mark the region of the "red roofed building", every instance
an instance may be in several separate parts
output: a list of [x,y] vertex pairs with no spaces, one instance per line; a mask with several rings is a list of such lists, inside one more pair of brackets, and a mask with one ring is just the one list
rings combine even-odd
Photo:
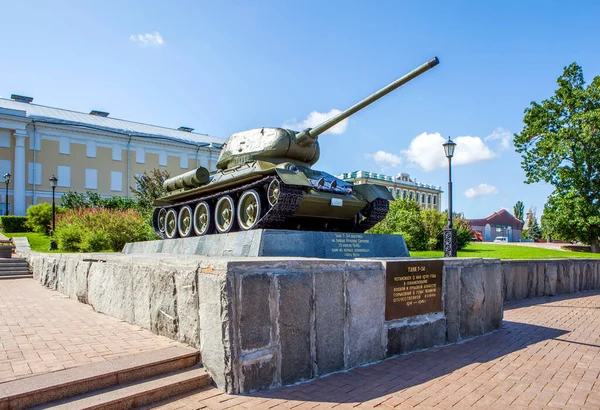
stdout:
[[494,241],[495,238],[500,236],[507,237],[509,242],[516,242],[520,241],[523,226],[523,222],[516,218],[510,213],[504,209],[500,210],[501,211],[496,212],[484,219],[472,219],[468,221],[472,229],[482,234],[483,241],[488,242]]

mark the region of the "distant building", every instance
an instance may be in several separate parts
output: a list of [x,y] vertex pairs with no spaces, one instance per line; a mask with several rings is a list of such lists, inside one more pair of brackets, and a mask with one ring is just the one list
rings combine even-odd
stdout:
[[490,242],[499,236],[507,237],[509,242],[516,242],[520,241],[523,227],[523,222],[516,218],[503,208],[501,211],[496,212],[484,219],[470,219],[468,222],[472,229],[482,234],[483,241]]
[[[90,114],[33,104],[33,98],[15,95],[8,99],[0,99],[0,194],[2,198],[0,213],[4,213],[5,203],[9,202],[9,214],[24,215],[28,207],[37,203],[51,201],[52,193],[49,179],[53,174],[58,178],[57,197],[70,190],[81,193],[92,191],[104,196],[131,196],[130,187],[135,184],[135,176],[155,168],[166,170],[175,175],[203,166],[213,171],[224,139],[192,132],[192,128],[184,127],[174,129],[111,118],[107,112],[92,110]],[[6,172],[12,175],[7,199],[2,177]]]
[[433,209],[440,211],[441,196],[442,192],[441,187],[428,184],[420,183],[413,179],[411,179],[409,174],[405,173],[400,173],[395,177],[377,173],[359,170],[349,173],[343,173],[337,177],[354,184],[361,184],[370,183],[384,186],[388,189],[395,199],[402,198],[406,198],[417,201],[422,209]]

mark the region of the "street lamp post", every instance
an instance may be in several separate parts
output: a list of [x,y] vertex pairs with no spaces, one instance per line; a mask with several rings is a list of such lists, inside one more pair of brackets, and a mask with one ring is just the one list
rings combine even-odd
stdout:
[[443,143],[445,154],[448,159],[448,222],[447,227],[443,229],[444,247],[444,257],[457,257],[457,238],[456,231],[453,227],[452,218],[453,214],[452,207],[452,189],[451,166],[451,160],[454,154],[456,145],[449,137],[447,142]]
[[4,178],[6,186],[5,201],[5,215],[7,215],[9,214],[8,203],[8,190],[11,177],[11,174],[7,172],[8,173],[4,174]]
[[55,191],[57,184],[58,179],[53,175],[52,176],[49,180],[51,184],[52,190],[52,227],[51,231],[50,250],[56,250],[57,248],[56,243],[54,239],[55,225]]

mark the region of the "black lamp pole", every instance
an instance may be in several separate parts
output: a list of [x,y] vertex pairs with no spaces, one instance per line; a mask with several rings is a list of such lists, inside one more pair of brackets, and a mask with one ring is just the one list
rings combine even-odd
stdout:
[[8,201],[8,190],[11,177],[11,175],[10,173],[6,173],[5,175],[4,173],[4,179],[6,184],[5,203],[5,215],[7,215],[9,214]]
[[49,180],[51,184],[52,190],[52,226],[51,235],[50,246],[50,250],[56,250],[57,248],[56,244],[53,237],[55,229],[55,191],[57,184],[58,179],[53,175],[52,176]]
[[452,219],[453,215],[452,206],[452,189],[451,166],[451,160],[453,156],[456,145],[449,137],[448,141],[443,144],[445,154],[448,159],[448,222],[447,226],[444,230],[443,236],[444,238],[444,257],[457,257],[457,237],[456,232],[453,228],[453,224]]

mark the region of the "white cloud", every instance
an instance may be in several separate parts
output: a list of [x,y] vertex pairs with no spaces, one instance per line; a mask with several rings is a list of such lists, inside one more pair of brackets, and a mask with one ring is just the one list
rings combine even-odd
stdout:
[[491,134],[485,137],[485,141],[492,141],[499,140],[501,146],[503,150],[508,149],[512,140],[512,134],[510,131],[506,130],[501,127],[497,127]]
[[129,39],[134,42],[143,47],[159,47],[165,45],[165,42],[162,36],[159,32],[153,32],[155,33],[135,34],[130,35]]
[[465,191],[465,196],[468,198],[474,198],[480,196],[484,196],[496,194],[498,193],[498,189],[494,186],[486,184],[488,183],[483,183],[476,186]]
[[[408,150],[402,151],[409,164],[417,165],[425,171],[432,171],[439,168],[447,167],[447,159],[442,145],[447,139],[442,137],[439,133],[428,133],[424,132],[413,139],[410,144]],[[497,155],[482,141],[480,137],[465,136],[455,137],[453,141],[457,144],[452,161],[452,165],[465,165],[485,161],[493,158]]]
[[[311,112],[306,119],[300,122],[296,122],[296,120],[289,120],[284,123],[282,127],[284,128],[301,131],[307,128],[312,128],[342,112],[337,109],[333,109],[326,113],[323,113],[316,111]],[[346,119],[341,122],[330,129],[325,133],[337,134],[341,134],[345,132],[348,126],[348,119]]]
[[372,159],[384,169],[390,167],[397,167],[402,163],[402,159],[398,156],[394,154],[380,150],[373,154],[366,154],[366,158]]

